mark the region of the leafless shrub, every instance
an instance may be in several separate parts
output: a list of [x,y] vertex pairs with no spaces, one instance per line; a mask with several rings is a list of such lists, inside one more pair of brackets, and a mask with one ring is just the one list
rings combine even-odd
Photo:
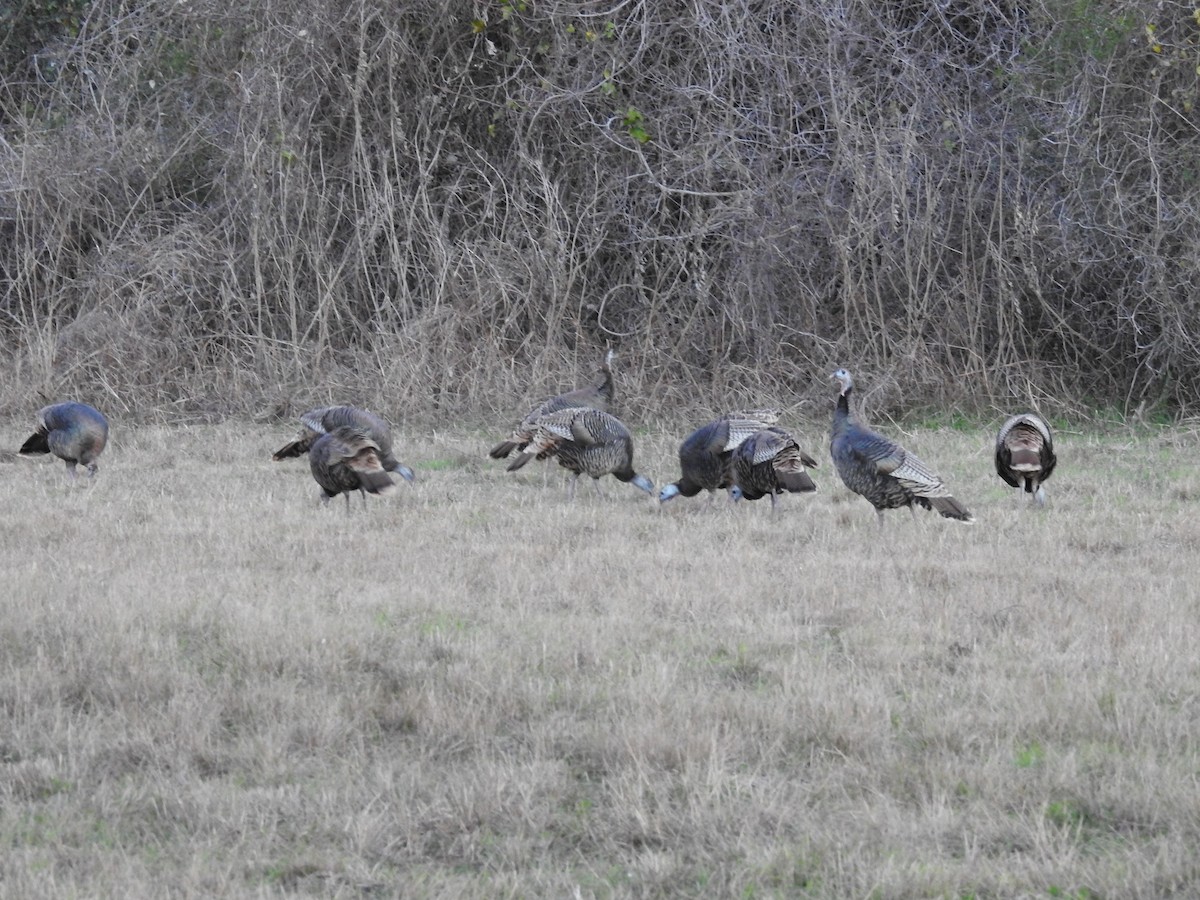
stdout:
[[55,20],[34,3],[0,49],[7,72],[0,93],[0,322],[10,366],[0,388],[9,397],[102,385],[131,407],[226,413],[290,407],[315,395],[366,392],[410,415],[487,413],[578,374],[607,345],[616,345],[646,413],[724,405],[750,393],[815,400],[831,365],[847,363],[902,384],[894,404],[972,409],[1028,399],[1045,407],[1188,410],[1199,400],[1197,315],[1196,21],[1147,2],[930,4],[638,3],[612,7],[563,0],[485,4],[473,11],[443,0],[403,4],[291,0],[267,5],[100,1]]

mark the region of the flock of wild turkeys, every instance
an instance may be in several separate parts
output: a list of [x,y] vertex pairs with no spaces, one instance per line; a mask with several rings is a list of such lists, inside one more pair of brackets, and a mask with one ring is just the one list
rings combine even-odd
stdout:
[[[659,491],[658,502],[726,489],[734,500],[770,497],[774,507],[778,494],[817,490],[806,470],[819,465],[778,422],[778,410],[751,410],[728,413],[696,429],[679,445],[680,478]],[[513,458],[506,468],[514,472],[532,459],[554,459],[574,475],[569,484],[572,497],[580,474],[597,480],[608,473],[653,495],[653,482],[633,469],[633,441],[628,427],[607,411],[614,397],[611,349],[602,361],[600,382],[546,400],[527,413],[508,438],[490,449],[492,459]],[[870,502],[881,520],[884,509],[920,506],[957,521],[972,522],[974,516],[952,494],[933,470],[899,444],[865,426],[851,408],[852,376],[842,368],[831,376],[841,386],[832,422],[830,454],[844,485]],[[393,473],[412,483],[415,474],[395,458],[389,424],[371,412],[348,405],[310,410],[302,416],[300,434],[273,454],[274,461],[308,454],[312,475],[320,487],[323,502],[343,493],[349,506],[351,492],[384,494],[394,489]],[[64,460],[72,480],[81,464],[94,476],[109,433],[105,416],[87,404],[66,401],[40,410],[37,429],[20,448],[20,454],[51,453]],[[998,432],[995,448],[995,470],[1007,484],[1030,493],[1039,506],[1045,503],[1044,483],[1057,465],[1050,428],[1038,414],[1024,413],[1009,418]]]

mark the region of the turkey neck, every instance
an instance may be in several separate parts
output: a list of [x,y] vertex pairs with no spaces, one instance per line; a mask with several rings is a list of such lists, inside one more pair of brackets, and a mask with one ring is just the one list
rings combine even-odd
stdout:
[[854,418],[849,404],[850,394],[853,389],[852,387],[840,393],[838,399],[834,419],[834,430],[844,423],[852,422]]
[[605,398],[606,402],[612,402],[615,394],[615,388],[612,370],[610,364],[606,362],[602,371],[602,381],[596,388],[599,394]]

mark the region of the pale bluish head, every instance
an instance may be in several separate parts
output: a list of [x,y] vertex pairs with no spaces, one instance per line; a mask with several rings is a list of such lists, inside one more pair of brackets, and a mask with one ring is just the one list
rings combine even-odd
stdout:
[[673,483],[663,487],[658,498],[660,503],[667,502],[680,494],[679,487]]
[[740,486],[734,485],[730,490],[731,501],[736,502],[744,498],[744,494]]
[[853,379],[849,372],[844,368],[840,368],[831,374],[831,379],[837,381],[841,386],[840,394],[845,394],[853,387]]

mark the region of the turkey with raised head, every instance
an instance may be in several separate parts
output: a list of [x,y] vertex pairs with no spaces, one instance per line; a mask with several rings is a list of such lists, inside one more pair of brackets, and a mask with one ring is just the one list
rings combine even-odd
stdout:
[[681,444],[678,452],[681,474],[680,479],[663,487],[659,494],[659,502],[664,503],[677,496],[692,497],[703,491],[709,491],[709,503],[715,491],[731,488],[733,484],[731,464],[733,452],[752,434],[775,423],[780,415],[778,410],[764,409],[729,413],[696,429]]
[[542,417],[561,410],[573,408],[591,408],[607,412],[614,400],[615,392],[612,364],[615,354],[610,348],[602,359],[599,382],[542,401],[524,416],[509,438],[495,445],[488,453],[493,460],[506,458],[515,451],[523,451],[530,440],[529,436],[533,423]]
[[914,505],[935,510],[942,516],[969,523],[974,518],[964,505],[954,498],[935,472],[896,442],[868,428],[851,409],[852,377],[846,369],[838,369],[831,377],[842,385],[832,420],[831,455],[839,475],[846,486],[869,501],[875,509],[881,525],[885,509],[908,507],[915,517]]
[[776,506],[778,494],[815,492],[818,488],[805,469],[818,467],[818,462],[801,449],[792,435],[780,427],[772,426],[755,432],[745,439],[732,453],[732,466],[734,483],[733,494],[735,499],[757,500],[763,496],[770,496],[773,510]]
[[323,435],[330,433],[340,427],[348,427],[362,432],[374,443],[385,471],[396,473],[410,483],[416,479],[412,470],[398,461],[393,454],[393,442],[390,425],[374,413],[358,407],[343,405],[309,410],[300,417],[301,427],[297,437],[276,451],[271,458],[275,461],[300,456],[309,452],[314,443]]
[[325,502],[341,493],[345,494],[348,509],[350,505],[350,491],[359,490],[365,500],[366,494],[388,494],[396,488],[385,467],[381,449],[366,430],[349,426],[340,426],[327,433],[320,435],[312,444],[308,451],[312,475],[322,489],[321,500]]
[[1025,413],[1010,417],[999,430],[995,446],[995,464],[997,473],[1008,484],[1031,494],[1038,507],[1045,505],[1045,492],[1042,484],[1050,477],[1056,465],[1052,434],[1049,425],[1039,416],[1033,413]]
[[528,443],[506,469],[511,472],[520,469],[531,459],[555,458],[559,465],[574,473],[575,478],[570,481],[569,495],[573,498],[578,477],[585,474],[591,477],[599,490],[598,479],[609,473],[620,481],[630,483],[648,493],[653,493],[653,483],[645,476],[637,473],[633,467],[633,442],[628,428],[614,416],[593,408],[569,408],[544,415],[531,424]]
[[22,454],[43,454],[50,453],[64,461],[69,476],[73,481],[76,477],[76,465],[84,465],[90,477],[94,477],[98,468],[96,460],[107,445],[109,426],[106,417],[92,406],[76,402],[64,402],[45,407],[39,411],[37,429],[23,444],[18,452]]

